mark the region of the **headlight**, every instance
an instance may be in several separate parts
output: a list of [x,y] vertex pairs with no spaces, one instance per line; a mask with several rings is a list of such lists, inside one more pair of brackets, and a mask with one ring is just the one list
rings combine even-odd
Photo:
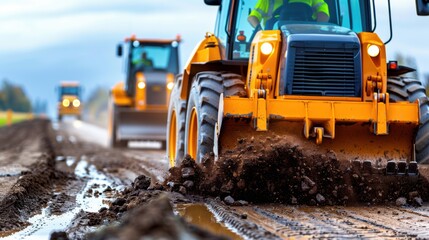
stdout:
[[273,51],[273,47],[271,43],[267,42],[266,42],[262,44],[260,48],[260,49],[262,53],[262,54],[267,55],[268,55]]
[[138,82],[138,85],[137,85],[139,89],[144,89],[146,84],[143,82]]
[[378,56],[380,52],[380,48],[376,45],[369,45],[367,51],[368,55],[372,57],[376,57]]
[[70,106],[70,101],[68,99],[64,99],[62,102],[62,104],[65,108],[66,107]]
[[78,99],[74,99],[73,102],[73,106],[76,107],[76,108],[80,106],[80,101]]
[[173,82],[169,82],[167,85],[167,88],[170,90],[172,90],[174,86],[174,83]]

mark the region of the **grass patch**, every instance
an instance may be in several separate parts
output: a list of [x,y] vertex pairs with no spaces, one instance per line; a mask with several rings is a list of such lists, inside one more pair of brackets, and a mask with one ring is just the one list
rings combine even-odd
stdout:
[[[30,113],[15,113],[15,111],[12,115],[12,123],[16,123],[22,121],[32,118],[32,114]],[[6,125],[7,121],[7,112],[1,112],[0,110],[0,127]]]

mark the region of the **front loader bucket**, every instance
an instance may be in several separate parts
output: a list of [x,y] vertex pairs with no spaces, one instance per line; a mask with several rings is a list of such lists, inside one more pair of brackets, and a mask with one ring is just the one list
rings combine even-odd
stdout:
[[389,135],[374,135],[370,130],[371,124],[367,123],[338,123],[336,126],[336,132],[335,139],[323,138],[322,144],[316,144],[315,138],[306,139],[303,134],[304,124],[300,122],[284,121],[270,121],[268,131],[256,131],[250,125],[250,121],[234,119],[223,119],[221,131],[219,138],[219,155],[228,150],[236,148],[239,139],[251,139],[252,137],[256,140],[263,141],[268,137],[273,137],[278,136],[278,138],[286,141],[292,145],[298,146],[308,153],[309,156],[317,154],[326,154],[327,152],[334,151],[339,161],[370,161],[386,167],[388,161],[414,161],[414,145],[415,133],[417,126],[413,124],[395,123],[389,125]]
[[117,124],[116,122],[117,129],[116,127],[117,140],[120,141],[126,140],[131,141],[145,140],[164,141],[166,140],[166,134],[167,110],[152,110],[138,111],[134,109],[126,108],[118,108],[116,114]]

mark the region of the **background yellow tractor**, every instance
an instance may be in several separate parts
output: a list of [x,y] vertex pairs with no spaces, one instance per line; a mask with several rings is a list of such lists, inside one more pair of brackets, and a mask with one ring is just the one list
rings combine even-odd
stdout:
[[80,120],[82,111],[81,96],[81,90],[80,86],[78,82],[67,82],[65,81],[60,83],[58,90],[59,95],[58,108],[58,121],[62,120],[63,116],[67,115],[71,115],[76,116],[76,118]]
[[125,81],[117,83],[111,90],[109,109],[110,121],[109,125],[110,145],[113,147],[126,147],[129,141],[160,141],[165,149],[166,127],[167,111],[170,93],[174,85],[174,76],[178,73],[179,65],[179,54],[178,49],[180,41],[180,37],[171,40],[139,39],[133,36],[125,39],[124,43],[118,45],[117,52],[118,57],[124,55],[125,63]]
[[[329,13],[329,22],[316,21],[316,13],[305,16],[297,15],[293,4],[285,2],[280,8],[274,9],[271,21],[254,27],[249,23],[249,15],[257,4],[258,0],[205,0],[205,4],[220,6],[214,34],[208,32],[192,54],[183,73],[177,80],[171,99],[174,104],[169,107],[167,153],[171,166],[180,164],[183,154],[189,154],[199,163],[205,154],[212,152],[217,157],[227,150],[235,147],[239,138],[278,136],[289,139],[294,143],[323,154],[332,150],[337,154],[338,159],[376,162],[387,167],[387,173],[401,173],[413,175],[417,173],[417,162],[429,162],[429,103],[420,81],[402,76],[413,69],[399,65],[394,61],[386,61],[386,44],[375,33],[375,2],[370,0],[355,1],[325,0],[325,8]],[[424,0],[417,0],[418,15],[429,14],[428,5]],[[309,7],[310,11],[321,5]]]

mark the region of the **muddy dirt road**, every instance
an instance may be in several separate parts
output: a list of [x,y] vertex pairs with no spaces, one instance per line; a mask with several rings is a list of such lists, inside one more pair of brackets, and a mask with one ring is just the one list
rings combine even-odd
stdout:
[[[107,135],[106,130],[78,121],[71,121],[58,124],[43,120],[33,120],[0,129],[0,239],[137,239],[141,236],[169,239],[242,239],[335,238],[384,239],[389,238],[429,238],[429,208],[426,185],[416,191],[394,194],[394,199],[378,205],[370,201],[357,204],[342,206],[329,204],[323,201],[329,195],[315,194],[313,204],[301,204],[297,202],[254,204],[239,198],[234,199],[227,194],[197,196],[191,195],[194,182],[189,180],[182,183],[168,182],[161,184],[168,176],[168,164],[163,150],[154,149],[106,149]],[[180,172],[182,177],[192,175],[195,168]],[[307,182],[311,189],[313,183]],[[156,144],[148,145],[156,148]]]

